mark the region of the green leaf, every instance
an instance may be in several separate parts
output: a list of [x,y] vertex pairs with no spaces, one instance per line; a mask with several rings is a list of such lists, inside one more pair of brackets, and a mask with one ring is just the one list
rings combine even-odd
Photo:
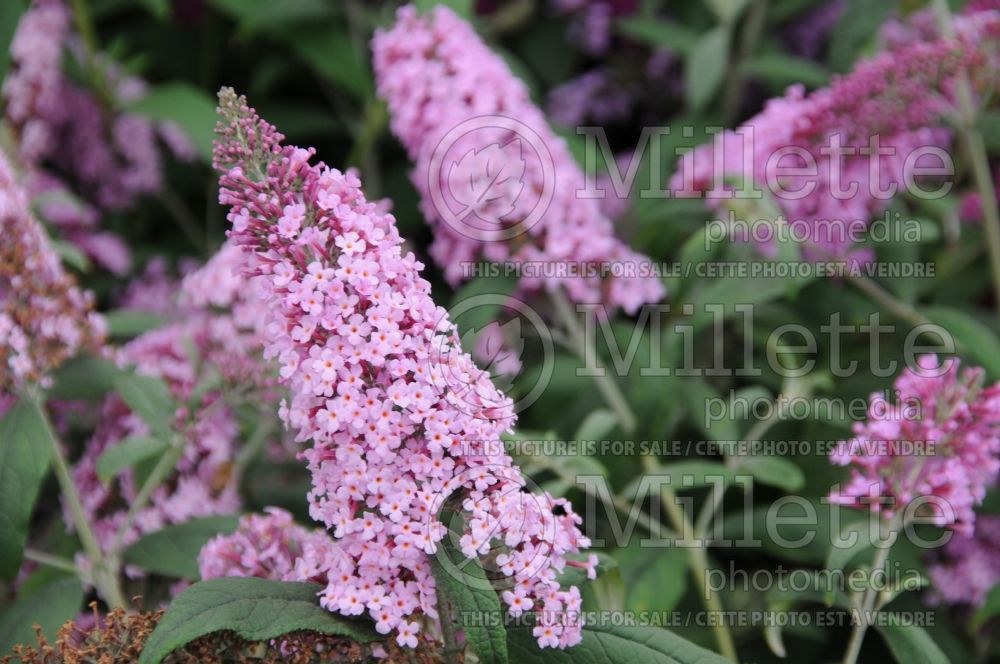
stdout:
[[759,483],[781,489],[787,492],[795,492],[801,490],[805,485],[805,476],[799,467],[793,463],[783,458],[771,456],[747,456],[738,458],[737,472],[748,472]]
[[[912,624],[894,624],[880,621],[875,624],[876,628],[885,640],[896,661],[908,664],[949,664],[949,659],[940,648],[923,628]],[[902,615],[899,622],[904,622]]]
[[298,59],[318,75],[329,80],[360,102],[373,97],[374,86],[366,58],[357,52],[336,11],[337,4],[321,0],[287,0],[277,3],[266,0],[208,0],[215,8],[237,20],[239,36],[244,38],[259,33],[274,39],[292,51]]
[[686,59],[685,78],[688,103],[693,110],[702,110],[707,106],[725,77],[729,56],[730,38],[729,29],[721,24],[700,36]]
[[158,121],[170,121],[176,123],[194,144],[202,158],[207,162],[211,162],[216,116],[216,105],[213,97],[206,92],[185,82],[177,81],[162,84],[151,88],[146,95],[129,105],[130,110]]
[[115,445],[106,449],[98,458],[96,464],[96,472],[101,482],[106,483],[116,476],[122,471],[131,467],[143,460],[160,454],[167,449],[167,443],[159,439],[149,436],[136,436],[127,438]]
[[640,538],[633,538],[628,547],[617,550],[615,554],[619,562],[621,575],[627,589],[627,608],[634,611],[671,611],[679,603],[687,588],[688,573],[686,552],[681,548],[642,547]]
[[657,19],[636,16],[619,19],[615,24],[618,32],[638,42],[686,55],[692,51],[698,40],[698,33],[686,25]]
[[589,413],[580,425],[575,434],[574,439],[580,441],[597,441],[602,440],[611,433],[618,424],[618,420],[614,413],[607,409],[599,408]]
[[27,2],[23,0],[6,0],[0,3],[0,80],[5,79],[10,57],[10,47],[19,22],[22,15],[27,7]]
[[653,627],[612,627],[601,625],[584,626],[582,643],[564,650],[554,649],[540,649],[530,627],[518,627],[508,630],[508,646],[512,661],[522,664],[730,664],[727,660],[668,631]]
[[762,80],[781,92],[788,86],[797,83],[802,83],[812,88],[822,87],[828,83],[830,75],[826,69],[811,60],[778,53],[754,55],[744,63],[744,71],[751,76]]
[[623,496],[630,500],[636,500],[642,498],[639,494],[640,487],[644,492],[656,490],[659,485],[655,482],[644,487],[642,485],[643,478],[656,475],[669,477],[669,484],[665,479],[662,483],[676,490],[717,485],[721,479],[724,486],[729,484],[735,479],[735,473],[721,463],[715,461],[699,460],[684,460],[661,465],[655,471],[644,473],[627,485],[623,491]]
[[82,273],[88,272],[91,268],[91,263],[87,256],[74,245],[64,241],[56,239],[50,239],[50,245],[63,263],[76,270]]
[[705,434],[708,439],[716,441],[736,441],[740,435],[735,419],[725,414],[721,417],[717,417],[713,406],[717,404],[723,404],[728,407],[727,399],[721,396],[708,381],[699,377],[682,377],[678,379],[681,387],[677,392],[678,400],[685,405],[685,413],[689,422]]
[[705,0],[705,2],[716,16],[720,23],[731,23],[737,19],[749,3],[750,0]]
[[37,641],[33,625],[38,624],[46,636],[52,641],[64,623],[76,617],[80,610],[84,596],[79,580],[73,576],[64,575],[49,583],[21,596],[0,613],[0,656],[9,653],[15,645],[22,644],[36,645]]
[[846,0],[844,8],[830,38],[827,62],[836,72],[846,72],[851,68],[862,52],[870,47],[875,40],[879,28],[893,10],[894,3],[886,2],[871,2],[871,0]]
[[168,654],[198,638],[217,631],[231,631],[249,641],[264,641],[295,631],[304,630],[347,637],[359,642],[369,642],[379,637],[369,622],[349,619],[327,611],[319,605],[317,595],[323,588],[319,584],[285,582],[251,578],[229,577],[195,583],[175,598],[145,645],[138,664],[158,664]]
[[983,604],[974,615],[972,621],[973,628],[977,629],[990,618],[1000,614],[1000,584],[993,587],[987,595]]
[[91,357],[81,356],[70,360],[61,366],[55,373],[53,385],[48,392],[49,398],[72,400],[97,400],[103,398],[106,393],[114,389],[114,379],[123,372],[112,361]]
[[513,291],[518,281],[512,278],[484,276],[472,280],[457,291],[452,299],[449,309],[451,319],[458,328],[461,338],[471,332],[477,333],[491,323],[499,319],[506,299]]
[[208,541],[220,534],[230,534],[238,528],[239,516],[218,516],[192,520],[176,525],[169,526],[143,537],[129,547],[123,554],[123,560],[126,564],[133,565],[156,574],[178,578],[195,580],[199,578],[198,557],[202,549]]
[[348,35],[341,29],[330,26],[319,25],[314,27],[306,26],[284,31],[277,35],[294,53],[302,61],[319,75],[328,79],[359,100],[364,101],[372,96],[374,86],[366,61],[362,61],[354,49]]
[[977,127],[987,150],[991,156],[995,156],[1000,153],[1000,112],[994,111],[981,111],[977,116]]
[[424,13],[431,10],[435,6],[439,5],[447,7],[466,20],[471,20],[474,15],[474,4],[473,0],[416,0],[415,5],[419,13]]
[[279,3],[268,0],[209,0],[209,4],[237,21],[236,35],[241,38],[249,38],[261,33],[274,33],[296,27],[315,25],[319,23],[327,24],[338,15],[336,6],[324,0],[284,0]]
[[952,334],[961,346],[960,351],[974,359],[986,370],[990,378],[995,379],[1000,378],[1000,339],[994,331],[984,323],[966,312],[943,306],[926,307],[923,313],[934,322],[943,327]]
[[170,10],[171,4],[170,0],[137,0],[137,2],[145,8],[157,19],[162,21],[168,17]]
[[469,560],[455,548],[451,538],[447,536],[439,545],[437,554],[431,557],[430,562],[438,593],[439,613],[442,609],[447,613],[441,616],[441,620],[451,620],[455,625],[455,629],[464,631],[467,643],[483,664],[505,664],[508,660],[506,637],[502,619],[504,615],[496,592],[491,586],[478,560]]
[[[827,555],[825,568],[833,572],[838,572],[847,568],[854,559],[874,546],[871,535],[869,522],[866,518],[860,521],[848,524],[842,528],[841,532],[833,539]],[[826,599],[828,603],[832,603],[834,599],[834,592],[826,592]]]
[[[690,296],[692,314],[682,322],[692,324],[696,331],[706,325],[714,323],[717,315],[707,309],[707,304],[720,305],[723,310],[721,315],[724,319],[738,313],[735,308],[739,305],[759,305],[786,295],[792,279],[760,277],[740,278],[727,276],[705,281],[705,285]],[[801,284],[811,281],[812,277],[804,277],[795,281]],[[741,317],[747,314],[739,313]]]
[[171,425],[176,408],[167,386],[161,379],[150,376],[132,373],[121,373],[114,380],[115,389],[130,408],[148,425],[155,436],[164,441],[171,441],[172,435]]
[[[839,506],[822,502],[817,498],[809,498],[807,506],[799,501],[784,501],[779,505],[774,504],[760,505],[749,511],[741,509],[727,511],[723,517],[721,539],[733,542],[735,547],[746,549],[757,549],[776,558],[814,567],[822,567],[831,555],[831,538],[836,536],[837,532],[834,527],[863,516],[855,512],[846,512]],[[832,510],[838,510],[836,521],[832,515]]]
[[121,339],[131,338],[162,326],[165,321],[161,316],[148,312],[133,310],[113,310],[103,314],[108,327],[108,332],[111,337]]
[[11,579],[17,574],[21,564],[31,518],[40,489],[48,470],[52,452],[51,431],[40,408],[34,401],[24,400],[12,407],[0,422],[0,578]]

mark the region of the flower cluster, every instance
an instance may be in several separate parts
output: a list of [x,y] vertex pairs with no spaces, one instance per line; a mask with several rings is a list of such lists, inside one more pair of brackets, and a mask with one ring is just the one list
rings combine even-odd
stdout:
[[200,577],[205,580],[224,577],[252,577],[291,581],[309,581],[326,584],[331,556],[340,555],[347,559],[346,554],[340,552],[333,540],[322,530],[308,530],[294,523],[291,514],[284,510],[272,507],[267,509],[267,515],[250,514],[241,518],[237,529],[233,534],[217,536],[204,547],[199,556]]
[[[806,96],[802,86],[792,86],[783,98],[772,99],[763,111],[737,130],[729,130],[682,158],[670,186],[679,195],[707,194],[714,204],[722,204],[732,196],[733,183],[725,178],[735,176],[773,195],[790,224],[804,226],[801,235],[809,237],[810,254],[818,258],[847,257],[852,251],[852,237],[886,209],[895,191],[913,181],[917,167],[940,165],[938,160],[919,151],[948,146],[949,132],[943,128],[943,118],[954,106],[950,96],[957,76],[971,73],[977,89],[984,93],[996,85],[995,43],[1000,33],[1000,14],[983,12],[962,17],[957,38],[907,42],[859,64],[851,73],[835,80],[831,85]],[[879,150],[878,161],[867,150]]]
[[348,615],[370,614],[381,634],[395,631],[399,643],[413,646],[419,626],[415,616],[437,617],[434,580],[428,556],[435,554],[448,531],[441,519],[442,510],[461,509],[466,519],[457,547],[469,558],[482,557],[510,587],[503,596],[512,611],[546,609],[536,632],[545,645],[568,646],[580,640],[580,627],[571,611],[580,605],[577,589],[563,589],[556,577],[568,563],[565,556],[590,544],[577,528],[580,520],[565,501],[524,492],[525,479],[502,449],[499,436],[513,424],[512,404],[461,349],[457,333],[445,310],[432,302],[429,283],[420,276],[421,265],[411,253],[404,254],[394,218],[365,199],[356,175],[309,162],[314,151],[281,145],[282,136],[230,90],[222,90],[215,163],[220,172],[220,202],[230,207],[231,241],[245,250],[245,274],[267,281],[266,302],[274,317],[267,327],[266,355],[277,359],[292,396],[279,412],[301,441],[313,441],[303,453],[312,475],[309,513],[329,530],[338,545],[324,564],[329,580],[319,599],[326,609]]
[[613,22],[617,17],[635,13],[638,3],[634,0],[554,0],[552,4],[557,12],[572,16],[572,23],[569,36],[572,42],[580,45],[581,49],[589,55],[598,56],[605,54],[611,46],[613,26]]
[[168,260],[162,256],[154,256],[147,262],[142,272],[130,279],[115,299],[115,307],[122,310],[146,312],[170,318],[181,314],[178,294],[182,278],[194,271],[198,266],[196,262],[188,259],[180,261],[176,268],[172,268]]
[[[163,141],[179,158],[193,158],[193,145],[172,123],[156,124],[136,114],[114,109],[145,94],[145,85],[140,79],[129,76],[99,53],[92,63],[71,29],[69,11],[62,0],[34,0],[20,21],[11,45],[11,71],[3,85],[5,116],[16,135],[19,161],[31,171],[28,187],[33,195],[43,195],[50,200],[40,212],[86,254],[115,273],[124,273],[129,267],[128,249],[114,234],[96,232],[96,211],[90,204],[104,210],[117,210],[130,206],[138,197],[161,189],[162,167],[158,139]],[[62,70],[66,51],[86,71],[96,70],[102,80],[104,100],[94,91],[83,87]],[[70,195],[70,187],[85,194],[90,203],[76,202],[69,209],[64,202]]]
[[547,113],[554,123],[570,129],[586,121],[601,125],[620,121],[627,118],[632,111],[635,104],[635,93],[618,82],[608,68],[595,68],[554,88],[549,94],[546,107]]
[[[261,326],[264,315],[257,297],[256,283],[243,280],[240,291],[232,287],[237,280],[232,275],[240,250],[225,246],[207,265],[189,275],[183,283],[176,312],[181,320],[142,335],[118,350],[116,359],[121,366],[134,366],[138,373],[163,379],[177,405],[173,424],[186,446],[176,469],[156,490],[126,532],[124,542],[131,543],[143,535],[194,518],[233,513],[240,507],[234,465],[242,435],[234,396],[266,405],[278,403],[273,372],[260,359],[262,348]],[[102,549],[110,550],[146,475],[141,466],[124,471],[107,484],[99,480],[96,463],[104,451],[131,437],[151,435],[148,426],[118,395],[112,395],[102,404],[99,424],[72,473]]]
[[[586,187],[584,175],[561,138],[554,134],[523,83],[513,76],[506,63],[483,43],[470,25],[441,5],[422,16],[409,6],[400,9],[393,29],[377,33],[372,44],[379,95],[388,102],[392,128],[416,164],[412,179],[422,195],[422,211],[434,226],[435,238],[430,250],[452,284],[464,279],[462,266],[479,260],[616,265],[627,267],[606,280],[597,275],[570,275],[547,279],[522,277],[521,287],[528,290],[563,287],[576,302],[604,302],[630,312],[665,295],[662,283],[642,269],[649,259],[634,252],[614,236],[613,223],[602,214],[597,200],[579,196]],[[438,151],[465,122],[476,123],[449,145],[445,159],[454,154],[456,161],[435,165]],[[462,199],[464,217],[454,219],[446,193]],[[491,120],[481,124],[476,118]]]
[[956,534],[944,547],[940,554],[928,567],[928,574],[934,588],[930,601],[954,604],[965,604],[975,607],[981,606],[990,590],[1000,583],[1000,517],[993,515],[980,515],[977,520],[975,532],[969,535]]
[[[830,498],[836,503],[868,508],[891,518],[916,498],[926,498],[927,504],[921,508],[937,525],[953,527],[959,533],[971,534],[975,521],[974,507],[983,500],[987,487],[994,483],[1000,470],[1000,383],[982,388],[984,373],[981,368],[966,368],[959,374],[959,361],[953,358],[939,361],[934,355],[920,357],[917,367],[904,370],[893,385],[899,402],[888,403],[884,394],[876,393],[869,399],[869,421],[854,425],[855,438],[840,443],[831,456],[832,463],[852,466],[850,481]],[[910,412],[915,404],[920,412]]]
[[9,393],[29,384],[47,385],[51,372],[67,359],[81,352],[100,352],[106,328],[103,319],[92,311],[93,296],[79,288],[72,277],[65,272],[42,227],[31,215],[27,196],[17,181],[13,168],[4,156],[0,155],[0,302],[0,394]]
[[821,55],[829,40],[830,35],[837,24],[847,5],[846,0],[829,0],[806,12],[784,27],[781,32],[783,39],[793,53],[799,56],[815,60]]

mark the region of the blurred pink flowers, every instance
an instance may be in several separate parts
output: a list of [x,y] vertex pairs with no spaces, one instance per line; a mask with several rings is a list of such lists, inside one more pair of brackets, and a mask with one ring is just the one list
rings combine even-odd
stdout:
[[[643,304],[660,300],[665,292],[662,283],[645,268],[650,262],[615,237],[613,224],[602,212],[597,199],[582,198],[586,178],[564,142],[553,133],[523,84],[513,75],[505,62],[482,42],[471,26],[442,5],[421,16],[409,6],[400,9],[393,29],[377,33],[372,43],[379,95],[388,102],[392,129],[416,163],[412,178],[422,197],[422,211],[436,232],[430,251],[450,283],[457,284],[470,276],[462,270],[480,260],[584,267],[579,272],[540,276],[524,274],[519,284],[526,290],[565,288],[572,301],[619,306],[632,314]],[[455,197],[463,184],[484,195],[457,214],[442,207],[450,205],[446,192]],[[587,265],[608,268],[588,274]],[[441,147],[449,146],[442,158]]]
[[[11,70],[3,85],[6,119],[15,132],[18,163],[29,172],[26,182],[31,196],[41,199],[40,212],[67,239],[102,266],[118,275],[126,273],[132,260],[127,246],[116,235],[98,230],[98,212],[129,208],[143,195],[159,191],[163,183],[160,141],[180,159],[194,158],[194,147],[175,125],[155,122],[120,108],[145,94],[145,82],[127,74],[103,54],[94,54],[95,63],[86,62],[89,56],[72,30],[70,12],[62,0],[34,0],[20,22],[11,45]],[[102,80],[102,93],[82,86],[63,71],[66,54],[86,71],[93,66]]]
[[953,87],[958,76],[970,75],[976,90],[987,96],[995,87],[998,68],[994,48],[1000,29],[1000,13],[989,11],[956,18],[957,39],[949,40],[930,34],[916,40],[890,41],[892,48],[858,64],[852,72],[807,95],[801,85],[791,87],[784,97],[770,100],[763,111],[736,130],[728,130],[682,158],[670,184],[678,196],[707,195],[713,208],[721,206],[747,183],[771,195],[791,225],[803,227],[795,235],[807,237],[807,254],[814,259],[841,258],[869,259],[866,253],[857,253],[852,240],[863,233],[872,217],[883,213],[897,190],[910,186],[920,167],[941,167],[934,150],[947,147],[949,140],[946,117],[953,108]]
[[[116,362],[125,367],[134,366],[137,373],[162,379],[179,408],[173,415],[173,427],[183,439],[184,451],[176,468],[154,492],[125,535],[123,544],[131,544],[141,536],[190,519],[235,513],[240,507],[235,466],[243,437],[237,410],[244,402],[267,408],[277,403],[274,370],[262,361],[262,330],[266,318],[255,282],[233,275],[241,254],[238,248],[226,244],[210,262],[185,278],[171,314],[176,322],[143,334],[116,351]],[[102,550],[110,551],[147,474],[134,467],[105,482],[98,477],[97,464],[103,452],[129,438],[152,435],[146,422],[116,394],[108,397],[102,406],[100,420],[72,474]]]
[[990,590],[1000,583],[1000,515],[980,515],[977,520],[975,532],[970,534],[956,534],[944,547],[928,566],[928,573],[933,585],[932,602],[943,602],[951,604],[965,604],[975,607],[981,606]]
[[854,439],[841,442],[830,459],[834,464],[851,466],[851,476],[848,483],[830,497],[833,502],[870,509],[890,519],[917,498],[923,498],[925,503],[918,512],[940,526],[949,526],[966,535],[971,534],[975,521],[974,507],[982,501],[988,486],[994,483],[1000,470],[1000,383],[983,388],[984,371],[979,368],[966,368],[960,374],[958,359],[941,360],[931,355],[921,357],[918,366],[903,371],[894,384],[898,403],[888,403],[882,393],[873,394],[870,401],[868,422],[854,424]]
[[93,295],[78,288],[73,278],[66,273],[43,228],[31,215],[27,196],[16,180],[15,172],[5,157],[0,153],[0,304],[0,396],[34,385],[48,386],[51,372],[69,358],[82,352],[100,353],[105,333],[104,319],[93,311]]

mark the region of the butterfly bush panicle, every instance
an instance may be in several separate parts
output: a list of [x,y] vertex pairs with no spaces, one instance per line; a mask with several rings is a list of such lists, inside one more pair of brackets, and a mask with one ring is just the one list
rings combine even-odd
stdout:
[[18,157],[24,163],[33,164],[50,155],[58,148],[58,137],[50,119],[63,114],[61,94],[64,84],[62,69],[63,50],[70,27],[70,14],[61,0],[34,0],[22,17],[11,43],[10,51],[11,69],[3,84],[6,120],[19,132]]
[[635,13],[638,7],[636,0],[553,0],[552,5],[556,12],[571,16],[572,20],[568,36],[573,43],[578,45],[586,53],[593,56],[601,56],[607,53],[610,48],[612,40],[613,24],[616,18]]
[[[806,237],[810,256],[820,259],[832,257],[868,260],[871,254],[856,253],[853,245],[867,227],[871,218],[886,211],[894,190],[908,186],[921,167],[941,167],[940,157],[928,153],[948,147],[950,133],[944,126],[944,118],[954,107],[952,95],[957,76],[971,74],[977,90],[986,95],[996,88],[997,39],[1000,34],[1000,13],[983,12],[963,17],[956,39],[911,40],[859,63],[851,73],[836,79],[827,87],[807,95],[801,85],[790,87],[785,96],[769,100],[763,111],[736,130],[728,130],[682,158],[669,186],[679,196],[705,195],[714,207],[722,206],[744,182],[771,194],[791,225],[798,226],[794,237]],[[872,155],[870,149],[880,150],[878,163]]]
[[[311,472],[310,513],[336,540],[324,565],[329,581],[319,597],[324,608],[346,615],[369,614],[382,634],[394,632],[400,645],[415,646],[419,615],[437,618],[435,587],[428,556],[436,553],[448,530],[438,515],[445,505],[461,507],[467,519],[458,546],[468,558],[483,556],[510,585],[503,597],[512,610],[543,609],[536,631],[544,645],[569,646],[580,640],[578,589],[563,589],[555,577],[570,563],[565,557],[590,545],[578,528],[580,521],[566,501],[522,491],[526,481],[505,451],[499,436],[514,424],[512,404],[464,352],[446,311],[434,304],[413,253],[404,254],[394,218],[364,198],[357,175],[309,162],[315,151],[281,145],[283,137],[227,88],[220,93],[221,114],[214,164],[220,171],[220,202],[230,207],[230,241],[244,250],[244,273],[267,282],[266,303],[274,314],[267,326],[266,356],[276,358],[291,395],[279,412],[300,441],[313,441],[303,454]],[[206,555],[203,566],[216,564]],[[503,553],[490,551],[499,542]]]
[[953,358],[940,361],[935,355],[920,357],[917,367],[903,371],[894,384],[898,402],[888,403],[884,394],[876,393],[869,399],[869,421],[854,424],[854,438],[840,443],[832,453],[831,462],[851,467],[850,481],[831,496],[832,502],[870,509],[890,519],[917,498],[925,497],[929,499],[920,512],[940,526],[950,526],[960,533],[971,534],[975,521],[974,507],[983,500],[987,487],[994,483],[1000,471],[1000,383],[982,387],[984,372],[981,368],[966,368],[960,374],[958,360]]
[[833,31],[836,27],[847,6],[846,0],[827,0],[799,16],[792,22],[781,29],[780,33],[784,41],[793,53],[801,57],[818,60],[824,53]]
[[933,559],[928,566],[928,575],[934,588],[929,598],[932,603],[942,603],[965,605],[977,608],[983,605],[988,594],[1000,581],[1000,515],[980,515],[977,519],[975,532],[968,535],[956,534]]
[[585,122],[602,125],[618,122],[628,118],[636,103],[636,92],[619,83],[610,69],[602,67],[590,70],[552,89],[547,98],[547,113],[554,123],[572,129]]
[[[166,526],[195,518],[234,513],[240,505],[233,465],[241,439],[236,400],[252,400],[266,408],[278,402],[274,371],[262,362],[261,319],[265,319],[255,282],[242,280],[242,289],[233,288],[238,249],[224,247],[210,262],[185,278],[171,312],[178,321],[144,334],[120,348],[116,358],[120,365],[132,367],[140,374],[163,379],[178,407],[173,418],[174,430],[183,437],[184,451],[175,471],[154,492],[124,537],[127,544]],[[133,468],[122,472],[106,483],[97,475],[97,462],[103,452],[127,438],[151,435],[148,426],[118,395],[112,395],[102,404],[100,422],[72,473],[101,547],[109,551],[141,486],[143,474]]]
[[[555,135],[532,100],[526,86],[513,75],[506,63],[483,43],[470,25],[442,5],[421,16],[412,5],[400,9],[393,29],[376,33],[372,45],[379,95],[388,102],[392,128],[415,163],[413,180],[422,197],[422,211],[434,227],[435,237],[430,251],[452,285],[470,276],[462,268],[479,260],[524,262],[552,266],[609,266],[613,269],[536,275],[526,272],[519,283],[528,290],[563,287],[575,302],[604,303],[634,312],[643,304],[661,299],[665,288],[648,268],[649,259],[633,251],[614,236],[613,223],[603,215],[597,199],[581,197],[587,180],[562,139]],[[484,212],[492,227],[470,231],[448,219],[435,201],[434,191],[456,192],[455,184],[466,184],[479,191],[490,187],[498,172],[518,173],[506,181],[507,190],[476,208],[471,216]],[[460,136],[448,153],[466,157],[488,154],[492,163],[483,164],[470,157],[435,170],[435,152],[453,129],[481,117],[492,118],[496,126],[477,127]],[[553,173],[546,173],[545,157],[524,159],[524,153],[533,147],[550,155]],[[494,145],[519,149],[489,150]],[[546,207],[546,191],[553,194]]]
[[[40,216],[57,228],[63,237],[100,265],[119,275],[130,269],[131,256],[127,246],[117,235],[97,229],[98,210],[120,210],[131,206],[140,196],[158,191],[163,183],[160,140],[180,159],[194,158],[193,145],[173,123],[158,123],[118,108],[144,95],[147,87],[141,79],[126,74],[104,54],[98,54],[94,64],[109,99],[100,99],[96,93],[75,81],[63,69],[67,58],[83,69],[90,69],[80,40],[72,30],[71,13],[63,0],[33,0],[19,23],[10,48],[11,69],[3,84],[4,114],[15,138],[18,160],[28,172],[25,184],[33,198],[38,196]],[[70,189],[83,193],[88,200],[79,200]]]
[[63,70],[64,58],[67,54],[85,67],[89,67],[78,36],[72,31],[70,11],[63,0],[33,0],[19,24],[11,45],[11,72],[4,82],[3,95],[6,102],[6,117],[18,136],[19,158],[27,165],[36,166],[46,162],[92,195],[95,203],[105,209],[119,209],[130,206],[139,196],[158,190],[162,183],[162,163],[157,141],[165,132],[167,145],[180,147],[179,157],[193,156],[189,141],[178,138],[176,126],[156,124],[138,114],[106,109],[107,104],[119,105],[133,101],[145,94],[146,84],[139,78],[127,75],[103,54],[96,54],[95,66],[111,99],[102,100],[92,91],[73,81]]
[[291,514],[279,508],[270,507],[265,515],[250,514],[241,518],[235,533],[214,537],[199,553],[200,577],[205,580],[224,577],[253,577],[278,580],[328,583],[327,572],[331,556],[337,554],[335,542],[322,530],[309,530],[294,523]]
[[69,358],[82,352],[100,352],[106,331],[103,318],[94,312],[92,294],[81,290],[63,268],[42,227],[31,215],[26,194],[19,184],[11,164],[0,153],[0,306],[0,394],[8,394],[30,385],[48,386],[52,371]]

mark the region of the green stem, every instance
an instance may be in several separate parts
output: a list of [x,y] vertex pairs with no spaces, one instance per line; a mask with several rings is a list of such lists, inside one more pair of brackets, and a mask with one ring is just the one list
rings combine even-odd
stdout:
[[[631,433],[635,430],[637,422],[636,417],[620,389],[617,383],[607,370],[600,366],[595,348],[593,354],[597,369],[603,369],[600,375],[593,375],[596,386],[609,407],[616,416],[621,427],[625,433]],[[585,361],[587,360],[588,342],[571,303],[562,290],[554,290],[549,293],[557,316],[565,328],[576,353]]]
[[70,511],[75,529],[91,566],[92,581],[99,594],[111,608],[126,608],[126,602],[122,593],[116,572],[103,554],[83,508],[81,500],[56,434],[43,404],[39,398],[31,397],[42,416],[48,439],[51,445],[53,468],[63,496]]
[[[843,659],[841,664],[856,664],[869,624],[869,619],[874,610],[876,600],[879,594],[874,588],[868,587],[864,594],[861,605],[861,613],[854,627]],[[891,545],[887,543],[885,547],[877,548],[872,567],[873,572],[884,567],[891,549]],[[889,528],[889,538],[893,537],[897,529],[895,518]]]
[[79,570],[75,564],[71,560],[29,548],[24,551],[25,559],[33,561],[42,565],[69,572],[75,575],[79,575]]
[[723,99],[723,112],[724,124],[729,125],[735,120],[740,108],[740,103],[745,82],[744,63],[756,49],[765,25],[768,4],[768,0],[756,0],[751,7],[740,34],[740,43],[737,56],[731,66]]
[[238,482],[242,480],[244,474],[250,463],[261,453],[268,438],[275,430],[275,423],[273,419],[265,416],[258,424],[251,435],[246,444],[239,453],[234,464],[233,472]]
[[485,29],[489,36],[499,36],[509,34],[521,29],[533,18],[536,8],[534,0],[513,0],[500,6],[498,10],[492,15]]
[[180,196],[168,187],[161,190],[160,199],[170,215],[180,228],[191,243],[200,251],[207,254],[209,247],[209,242],[206,231],[204,238],[198,230],[199,222],[197,218]]
[[[348,164],[358,164],[366,181],[366,193],[371,201],[380,196],[381,182],[378,154],[375,148],[378,139],[386,129],[388,122],[388,115],[382,103],[372,97],[366,102],[361,122],[356,131],[357,138],[348,159]],[[370,33],[362,5],[355,0],[345,0],[344,5],[349,34],[354,50],[360,62],[367,62],[369,55],[366,35]]]
[[[956,93],[959,106],[959,129],[965,143],[970,160],[974,179],[981,199],[984,225],[993,283],[995,301],[1000,316],[1000,209],[997,202],[996,192],[982,135],[976,127],[976,110],[968,77],[964,73],[957,78]],[[950,10],[946,0],[932,0],[942,34],[947,38],[955,39],[955,32]]]
[[[595,382],[606,402],[618,419],[621,427],[628,434],[636,428],[636,417],[614,379],[605,370],[602,375],[594,376]],[[569,300],[560,289],[550,293],[555,311],[581,358],[587,359],[587,340]],[[704,547],[688,547],[691,571],[704,599],[707,611],[720,615],[723,608],[717,596],[707,585],[707,560]],[[675,529],[684,537],[693,531],[690,521],[678,504],[676,495],[671,487],[663,487],[661,494],[661,499]],[[713,627],[721,653],[729,660],[738,661],[734,645],[728,629],[720,620]],[[646,473],[659,473],[658,463],[655,457],[647,456],[643,458]]]
[[90,82],[91,86],[97,97],[108,110],[114,106],[114,98],[109,89],[98,60],[98,42],[97,33],[86,0],[71,0],[72,11],[77,32],[79,33],[84,50],[84,67]]
[[[695,523],[695,535],[700,539],[706,539],[708,530],[721,506],[728,486],[723,486],[717,490],[713,490],[711,500],[706,501]],[[767,418],[757,421],[744,438],[746,442],[751,444],[760,440],[770,429],[774,425],[782,419],[777,405],[781,400],[780,394],[778,399],[770,414]],[[738,470],[739,465],[730,455],[726,455],[724,461],[726,468],[733,471]]]
[[457,654],[463,650],[458,644],[455,628],[452,619],[451,605],[445,597],[443,593],[438,593],[437,609],[438,611],[444,645],[444,651],[445,659],[448,664],[458,664],[459,660]]
[[[706,550],[702,542],[686,542],[691,545],[685,547],[688,554],[690,571],[708,612],[719,618],[718,620],[710,619],[720,654],[734,663],[739,661],[731,634],[722,617],[724,609],[718,595],[707,585],[708,563]],[[686,541],[689,533],[696,537],[693,526],[685,511],[678,503],[677,496],[672,487],[664,486],[661,490],[661,500],[674,527],[681,535],[682,541]],[[645,471],[650,474],[659,472],[657,458],[646,455],[643,459]]]
[[[868,276],[848,270],[843,273],[843,278],[868,296],[876,303],[899,319],[910,323],[916,326],[930,324],[934,322],[915,308],[899,299]],[[835,261],[844,259],[826,251],[818,250],[827,258]]]
[[142,509],[146,506],[153,493],[173,470],[183,455],[184,449],[183,439],[176,437],[174,441],[160,459],[139,491],[132,503],[125,519],[117,531],[112,548],[112,554],[116,560],[120,555],[124,547],[124,540]]
[[87,5],[85,0],[71,0],[71,2],[76,28],[81,38],[89,66],[95,63],[97,51],[97,40],[96,31]]
[[911,306],[903,302],[894,296],[888,291],[867,276],[848,274],[847,279],[853,285],[868,295],[878,304],[897,317],[915,325],[923,325],[932,321]]
[[[601,501],[609,512],[617,511],[630,518],[633,505],[623,497],[617,494],[608,496],[589,486],[577,484],[577,476],[573,475],[564,465],[553,461],[546,457],[535,457],[535,463],[540,467],[555,474],[568,484],[572,486],[579,486],[583,492]],[[651,534],[659,538],[673,536],[677,534],[641,510],[635,521]]]
[[384,132],[388,124],[388,114],[384,104],[377,100],[371,100],[365,104],[362,120],[357,129],[357,138],[346,160],[349,165],[358,165],[364,174],[366,183],[366,190],[371,198],[377,197],[380,185],[377,151],[374,149],[379,138]]

